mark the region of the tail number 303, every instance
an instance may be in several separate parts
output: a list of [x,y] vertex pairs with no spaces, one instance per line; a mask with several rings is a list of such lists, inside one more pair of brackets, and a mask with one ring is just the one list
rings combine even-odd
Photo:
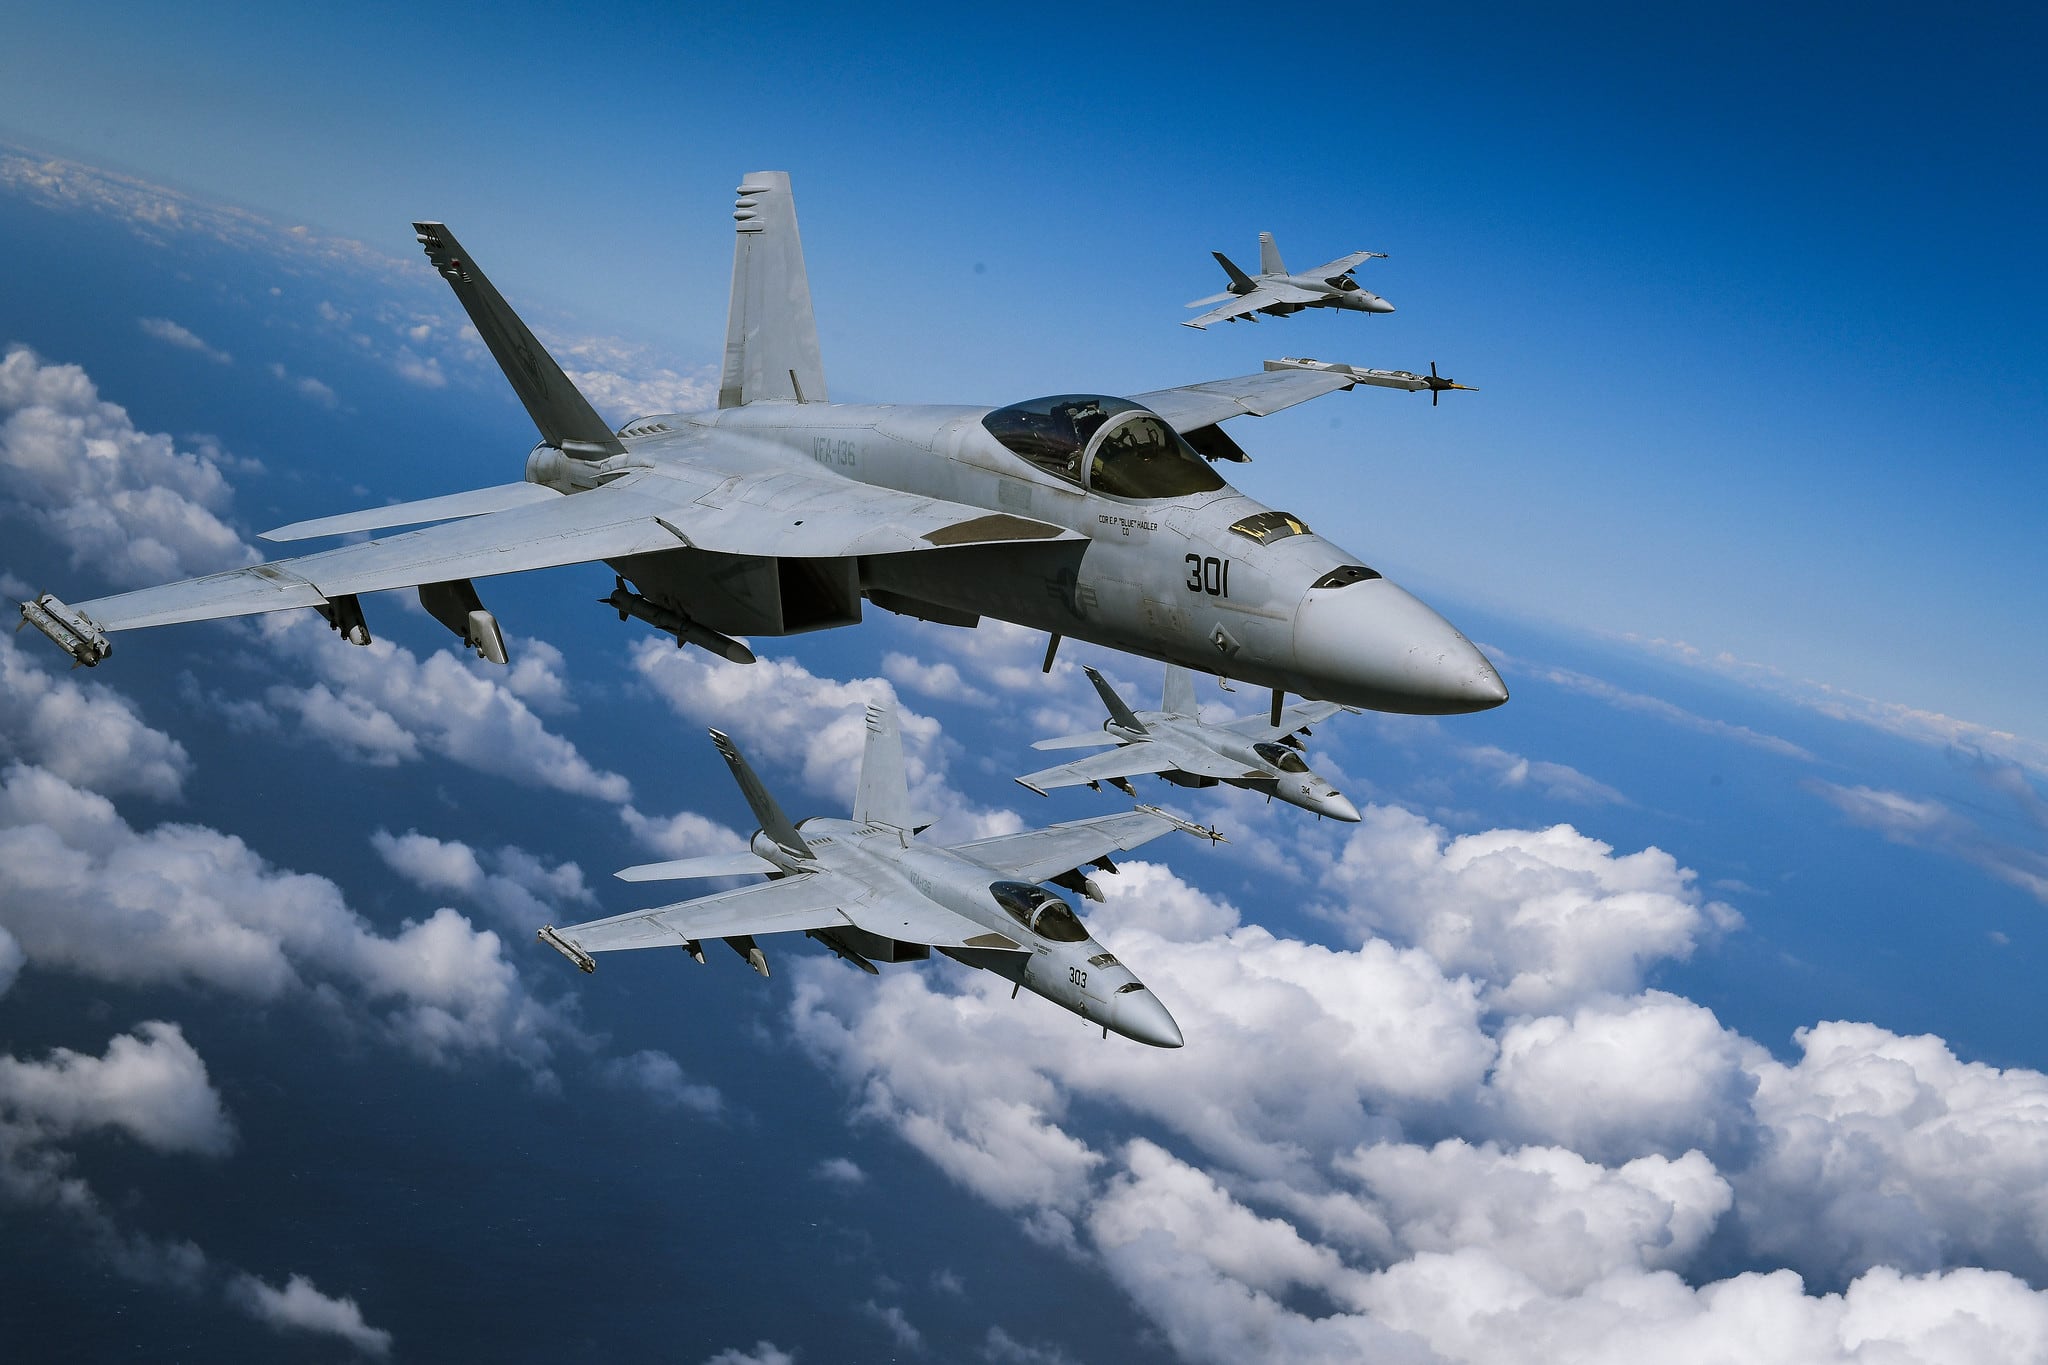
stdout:
[[1205,557],[1190,553],[1184,558],[1189,572],[1185,584],[1190,591],[1226,598],[1229,594],[1229,572],[1231,561],[1213,556]]

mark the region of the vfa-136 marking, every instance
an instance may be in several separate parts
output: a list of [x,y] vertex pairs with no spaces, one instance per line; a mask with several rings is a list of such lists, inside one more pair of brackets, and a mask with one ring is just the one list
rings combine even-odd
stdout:
[[520,482],[287,525],[265,534],[274,542],[423,526],[295,558],[69,605],[45,593],[22,614],[85,665],[101,661],[119,630],[293,608],[315,608],[350,642],[370,641],[360,594],[415,587],[432,614],[485,658],[505,660],[504,636],[473,582],[492,575],[601,560],[622,580],[606,604],[739,663],[754,656],[736,636],[776,636],[857,623],[865,605],[963,627],[987,617],[1163,660],[1273,688],[1275,712],[1285,692],[1378,710],[1438,714],[1495,707],[1508,695],[1491,663],[1440,615],[1302,522],[1230,487],[1213,463],[1246,458],[1220,424],[1363,384],[1436,394],[1449,380],[1296,359],[1269,361],[1259,373],[1136,395],[1062,394],[999,407],[829,403],[788,175],[762,171],[740,185],[732,294],[718,407],[605,425],[443,224],[415,224],[429,261],[446,278],[541,432]]

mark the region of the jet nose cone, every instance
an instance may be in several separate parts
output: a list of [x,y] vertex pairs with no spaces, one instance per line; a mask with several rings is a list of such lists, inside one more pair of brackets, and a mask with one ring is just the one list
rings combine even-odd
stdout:
[[1322,801],[1319,813],[1343,822],[1358,823],[1361,819],[1360,813],[1354,803],[1340,793],[1332,792],[1326,795]]
[[1310,589],[1304,596],[1295,624],[1295,662],[1314,694],[1335,701],[1387,711],[1417,714],[1455,714],[1489,709],[1505,702],[1509,693],[1489,660],[1446,620],[1389,580],[1376,578],[1327,589]]
[[1180,1048],[1184,1042],[1183,1035],[1168,1010],[1149,990],[1131,991],[1117,999],[1116,1024],[1117,1031],[1137,1041],[1159,1048]]
[[1395,311],[1394,306],[1383,298],[1368,291],[1358,290],[1348,295],[1349,305],[1358,310],[1373,313],[1391,313]]

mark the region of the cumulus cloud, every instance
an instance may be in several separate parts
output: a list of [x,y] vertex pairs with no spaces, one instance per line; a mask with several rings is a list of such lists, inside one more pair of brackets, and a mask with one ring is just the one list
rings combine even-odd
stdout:
[[131,702],[100,682],[82,682],[70,674],[54,674],[20,648],[12,634],[0,634],[0,756],[35,763],[73,784],[116,795],[137,794],[168,801],[177,798],[192,767],[186,749],[168,735],[145,724]]
[[1345,898],[1331,913],[1355,931],[1383,931],[1423,948],[1448,970],[1472,973],[1487,982],[1489,1004],[1508,1012],[1551,1008],[1591,995],[1632,990],[1652,961],[1687,957],[1701,941],[1740,924],[1735,910],[1698,894],[1694,875],[1655,847],[1624,855],[1564,824],[1541,830],[1494,830],[1451,838],[1443,829],[1400,807],[1369,806],[1326,883]]
[[995,700],[986,693],[966,683],[955,664],[945,662],[932,663],[892,650],[883,656],[882,667],[883,674],[900,687],[937,699],[981,706],[991,706]]
[[1500,1057],[1490,1084],[1508,1131],[1562,1144],[1601,1159],[1620,1160],[1650,1152],[1676,1154],[1698,1146],[1721,1158],[1740,1156],[1750,1136],[1749,1098],[1755,1087],[1754,1072],[1766,1059],[1762,1048],[1723,1028],[1711,1011],[1679,996],[1653,991],[1632,999],[1606,999],[1581,1005],[1570,1015],[1517,1020],[1500,1032]]
[[626,1057],[613,1059],[605,1064],[604,1073],[612,1082],[640,1091],[664,1109],[687,1110],[709,1118],[723,1112],[724,1099],[716,1087],[689,1080],[681,1065],[668,1053],[655,1050],[643,1050]]
[[[1487,958],[1487,978],[1452,976],[1428,944],[1401,949],[1374,938],[1347,952],[1275,936],[1162,869],[1131,861],[1090,916],[1092,929],[1167,1002],[1197,1001],[1178,1053],[1078,1040],[1062,1012],[1009,999],[1005,983],[936,966],[869,979],[799,962],[789,1024],[797,1041],[841,1080],[860,1120],[888,1127],[956,1182],[1101,1271],[1188,1361],[1509,1361],[1670,1359],[1863,1362],[2032,1360],[2048,1340],[2048,1301],[2014,1273],[2045,1273],[2048,1078],[1961,1062],[1936,1039],[1900,1039],[1872,1026],[1824,1025],[1799,1036],[1805,1059],[1788,1066],[1681,996],[1633,990],[1646,963],[1683,949],[1709,921],[1688,873],[1657,852],[1625,856],[1573,832],[1507,831],[1454,857],[1440,831],[1425,835],[1404,876],[1445,877],[1416,923],[1454,912],[1470,923],[1560,897],[1580,908],[1621,900],[1620,990],[1594,990],[1552,942]],[[1556,1013],[1489,1009],[1489,983],[1518,981],[1545,963]],[[1716,1280],[1689,1277],[1732,1251],[1783,1269]],[[1504,865],[1482,876],[1463,870],[1504,853]],[[1466,936],[1450,936],[1446,953],[1470,954]]]
[[68,550],[73,566],[89,566],[120,585],[168,580],[253,562],[256,556],[223,519],[230,492],[217,453],[180,451],[168,436],[138,431],[123,408],[103,400],[79,366],[43,363],[31,350],[16,346],[0,357],[0,468],[8,475],[0,492],[6,514],[28,520]]
[[1757,1244],[1814,1274],[1837,1277],[1873,1262],[1926,1271],[1967,1260],[2016,1270],[2037,1281],[2048,1280],[2048,1077],[2037,1071],[1961,1061],[1939,1037],[1902,1037],[1872,1024],[1836,1021],[1799,1031],[1800,1058],[1790,1067],[1768,1059],[1757,1063],[1755,1108],[1765,1136],[1760,1159],[1738,1178]]
[[353,1297],[334,1297],[323,1293],[304,1275],[293,1274],[282,1288],[275,1288],[256,1277],[244,1274],[229,1283],[228,1298],[257,1320],[279,1331],[316,1333],[340,1337],[364,1353],[381,1358],[388,1355],[393,1341],[390,1331],[369,1326]]
[[669,860],[710,853],[737,851],[746,847],[746,841],[734,830],[694,811],[684,810],[668,817],[646,816],[631,804],[621,808],[621,819],[638,843]]
[[516,931],[529,931],[557,917],[566,904],[596,905],[596,899],[585,883],[581,868],[571,861],[549,865],[540,858],[517,847],[505,846],[484,854],[459,841],[442,841],[414,830],[398,836],[380,828],[371,835],[371,846],[388,866],[421,889],[455,894],[487,910],[501,923]]
[[275,869],[239,838],[200,826],[169,824],[141,832],[124,821],[104,797],[79,789],[44,769],[17,765],[0,774],[0,920],[34,965],[112,982],[196,984],[264,1001],[315,990],[325,981],[349,985],[388,1034],[427,1060],[444,1063],[476,1052],[503,1054],[542,1074],[563,1022],[524,991],[497,935],[445,908],[384,938],[349,908],[339,888],[324,878]]
[[900,1349],[923,1353],[924,1343],[921,1331],[910,1322],[899,1305],[884,1306],[869,1298],[858,1306],[861,1313],[881,1326]]
[[831,1157],[820,1162],[813,1170],[814,1176],[824,1182],[846,1189],[858,1187],[866,1182],[868,1176],[856,1163],[846,1157]]
[[93,1057],[59,1047],[40,1063],[0,1055],[0,1110],[11,1122],[31,1125],[47,1137],[65,1137],[96,1128],[113,1128],[160,1152],[221,1156],[234,1146],[234,1128],[199,1056],[176,1024],[151,1020],[112,1040],[104,1057]]
[[732,1348],[722,1351],[706,1360],[703,1365],[796,1365],[796,1356],[763,1339],[750,1350]]
[[146,335],[175,347],[196,353],[217,364],[232,365],[232,358],[230,354],[211,345],[190,330],[168,318],[145,317],[138,320],[140,328]]
[[413,762],[428,751],[487,774],[613,803],[630,800],[631,786],[623,775],[595,768],[568,739],[553,731],[489,666],[443,649],[422,657],[383,638],[366,647],[340,645],[319,621],[280,614],[263,619],[263,633],[279,653],[312,668],[319,680],[302,688],[280,683],[266,693],[272,709],[297,716],[304,732],[346,756],[381,767]]

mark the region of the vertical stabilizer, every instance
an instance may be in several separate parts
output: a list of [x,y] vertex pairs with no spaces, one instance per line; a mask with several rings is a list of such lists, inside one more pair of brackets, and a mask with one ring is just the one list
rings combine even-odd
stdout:
[[1199,706],[1195,696],[1193,674],[1185,668],[1170,664],[1166,666],[1162,697],[1162,711],[1199,719]]
[[1261,274],[1266,275],[1284,275],[1288,273],[1285,267],[1272,234],[1268,232],[1261,232],[1259,237],[1261,257]]
[[725,760],[764,833],[792,857],[812,859],[815,854],[766,789],[738,749],[725,734],[714,729],[709,732],[714,743]]
[[1094,686],[1109,712],[1113,722],[1128,731],[1138,734],[1147,734],[1147,730],[1124,701],[1094,668],[1084,665],[1084,672]]
[[772,171],[749,173],[738,188],[734,266],[719,404],[723,409],[761,401],[823,402],[827,399],[814,317],[788,173]]
[[893,705],[870,706],[866,709],[866,734],[864,754],[852,816],[855,823],[881,825],[902,831],[912,831],[915,823],[911,814],[906,770],[897,716]]

